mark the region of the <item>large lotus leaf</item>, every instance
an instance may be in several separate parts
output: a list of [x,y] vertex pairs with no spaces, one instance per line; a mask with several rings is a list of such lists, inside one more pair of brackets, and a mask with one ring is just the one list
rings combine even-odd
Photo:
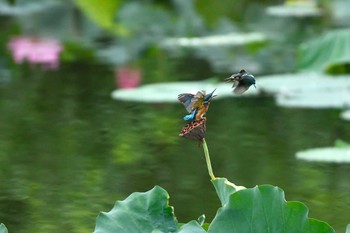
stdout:
[[328,68],[333,65],[346,64],[350,63],[350,29],[345,29],[343,30],[337,30],[331,31],[326,34],[319,37],[309,42],[302,44],[299,49],[298,54],[297,66],[299,70],[325,71]]
[[169,195],[165,190],[158,186],[146,192],[136,192],[130,195],[129,197],[122,201],[117,201],[115,205],[111,211],[107,213],[105,212],[100,213],[98,217],[94,233],[128,233],[151,232],[177,232],[177,221],[174,215],[172,207],[168,205],[168,201]]
[[0,226],[0,233],[8,233],[8,231],[5,225],[1,223]]
[[330,233],[335,232],[328,224],[320,221],[308,218],[308,210],[306,206],[299,202],[288,202],[285,200],[284,193],[280,188],[269,185],[263,185],[238,191],[231,194],[228,203],[218,210],[218,212],[211,224],[207,233],[240,233],[244,232],[265,233]]

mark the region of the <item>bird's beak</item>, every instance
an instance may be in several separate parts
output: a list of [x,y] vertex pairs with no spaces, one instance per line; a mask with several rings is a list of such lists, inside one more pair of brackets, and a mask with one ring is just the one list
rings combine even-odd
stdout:
[[216,91],[216,87],[210,94],[211,98],[209,99],[212,99],[218,95],[214,95],[212,94]]
[[240,77],[240,74],[238,73],[236,74],[234,74],[229,77],[225,79],[224,80],[224,81],[229,82],[233,81],[234,80],[235,80]]
[[216,96],[218,95],[213,95],[214,91],[215,93],[216,88],[209,94],[210,98],[209,96],[208,101],[210,101]]

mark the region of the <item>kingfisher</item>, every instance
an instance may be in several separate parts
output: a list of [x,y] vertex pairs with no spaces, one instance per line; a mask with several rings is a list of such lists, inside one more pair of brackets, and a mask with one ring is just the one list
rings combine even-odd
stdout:
[[228,78],[225,79],[226,82],[233,82],[233,86],[231,87],[235,87],[233,91],[236,94],[240,95],[247,91],[251,85],[254,85],[255,88],[256,81],[253,75],[247,72],[243,69],[238,72],[240,73],[234,74]]
[[217,95],[213,95],[216,89],[213,89],[215,90],[208,94],[207,95],[205,91],[198,91],[195,95],[190,93],[186,93],[180,94],[178,95],[178,99],[185,107],[189,114],[182,118],[186,121],[190,120],[193,121],[198,121],[202,119],[208,110],[210,103],[210,101]]

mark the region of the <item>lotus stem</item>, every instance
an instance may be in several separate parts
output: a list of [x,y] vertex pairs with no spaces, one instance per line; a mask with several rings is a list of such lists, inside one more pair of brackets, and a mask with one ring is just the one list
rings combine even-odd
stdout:
[[211,179],[211,180],[215,180],[217,178],[214,175],[211,164],[209,153],[206,141],[205,142],[205,138],[202,139],[202,144],[205,156],[207,166],[209,175]]

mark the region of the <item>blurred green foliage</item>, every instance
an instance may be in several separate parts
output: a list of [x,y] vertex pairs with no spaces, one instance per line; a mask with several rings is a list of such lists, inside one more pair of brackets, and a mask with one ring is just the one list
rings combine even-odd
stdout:
[[125,33],[125,29],[114,20],[115,14],[115,13],[122,2],[122,0],[105,0],[101,1],[91,0],[74,0],[75,3],[87,14],[89,18],[96,22],[96,23],[102,27],[112,31],[112,32],[120,34],[124,34]]
[[335,147],[340,148],[346,148],[350,147],[350,144],[349,143],[344,141],[340,139],[337,139],[334,144]]
[[71,62],[90,63],[95,63],[97,62],[95,54],[95,52],[93,49],[86,46],[85,47],[82,45],[72,41],[64,43],[64,49],[60,55],[61,58],[63,62]]
[[[266,74],[295,71],[296,57],[296,50],[300,42],[319,34],[324,28],[330,26],[323,23],[327,15],[321,17],[317,19],[277,18],[266,15],[265,9],[267,5],[277,3],[271,0],[257,2],[256,0],[230,2],[225,0],[220,3],[194,0],[148,1],[136,1],[108,0],[101,2],[76,0],[72,2],[51,0],[44,3],[40,1],[31,2],[21,1],[16,1],[12,13],[7,12],[7,19],[11,18],[22,30],[16,34],[27,34],[31,36],[44,36],[54,37],[64,41],[67,48],[62,57],[67,62],[84,57],[84,53],[89,57],[91,56],[82,51],[90,47],[98,61],[104,64],[115,66],[130,64],[138,66],[142,60],[153,59],[165,59],[161,53],[148,53],[154,48],[164,50],[161,45],[164,39],[174,37],[201,37],[211,35],[218,35],[233,32],[241,33],[248,32],[258,32],[266,35],[266,42],[253,43],[243,46],[224,47],[220,46],[206,47],[197,49],[177,48],[170,50],[165,50],[166,58],[176,58],[184,60],[188,57],[205,60],[215,72],[226,74],[244,68],[258,74]],[[83,46],[80,50],[75,46],[71,45],[74,44]],[[159,79],[152,79],[147,81],[156,81]]]

